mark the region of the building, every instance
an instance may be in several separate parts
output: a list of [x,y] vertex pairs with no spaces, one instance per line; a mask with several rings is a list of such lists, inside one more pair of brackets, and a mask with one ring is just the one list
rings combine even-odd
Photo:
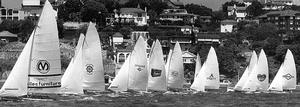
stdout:
[[243,0],[243,2],[246,6],[247,7],[251,5],[253,3],[251,2],[257,1],[259,0]]
[[182,53],[183,63],[186,64],[191,64],[195,63],[196,59],[197,56],[194,54],[188,51],[183,51]]
[[266,0],[265,4],[263,9],[266,10],[281,10],[285,8],[286,6],[290,6],[294,5],[295,2],[296,4],[300,1],[294,0]]
[[132,31],[131,34],[130,38],[134,41],[137,41],[140,36],[141,36],[145,39],[143,40],[148,40],[150,38],[149,33],[148,31]]
[[13,34],[7,31],[3,31],[1,32],[0,33],[0,40],[6,42],[10,42],[17,41],[18,40],[18,36],[15,34]]
[[289,39],[286,37],[286,33],[292,31],[300,31],[300,13],[299,11],[289,10],[286,10],[282,11],[274,11],[270,12],[258,17],[260,21],[260,23],[272,23],[276,25],[277,25],[278,29],[282,32],[281,36],[283,36],[283,39]]
[[1,21],[4,20],[8,19],[13,20],[23,20],[25,17],[25,12],[21,10],[17,9],[2,8],[0,8],[1,12],[0,10],[1,14],[0,12],[0,19]]
[[113,15],[112,13],[109,17],[106,18],[106,24],[109,25],[114,25],[118,24],[129,25],[144,26],[148,25],[147,20],[148,22],[149,16],[147,14],[146,10],[147,9],[143,10],[139,8],[121,8],[119,11],[115,10]]
[[122,34],[118,32],[113,35],[112,36],[112,41],[114,45],[119,45],[123,43],[123,39],[124,39]]
[[228,6],[227,11],[229,17],[231,17],[235,18],[235,20],[239,21],[244,20],[245,20],[245,19],[247,15],[246,8],[248,7],[244,6],[239,6],[233,5],[235,6]]
[[220,38],[221,40],[221,36],[220,35],[222,34],[212,33],[197,33],[196,36],[197,40],[195,41],[199,44],[206,45],[210,45],[214,44],[219,45],[221,43]]
[[197,19],[198,15],[188,13],[187,10],[183,9],[164,9],[162,13],[159,16],[159,21],[160,19],[159,23],[162,25],[182,25],[180,26],[187,25],[192,25],[194,24],[196,19]]
[[223,20],[222,22],[221,20],[220,31],[222,33],[230,33],[234,31],[234,28],[236,24],[237,26],[237,21],[233,20]]

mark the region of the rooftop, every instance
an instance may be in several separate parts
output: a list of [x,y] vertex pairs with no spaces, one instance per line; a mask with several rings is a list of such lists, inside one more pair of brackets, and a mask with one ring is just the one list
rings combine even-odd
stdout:
[[220,24],[237,24],[237,21],[233,20],[224,20],[220,22],[222,23]]
[[260,16],[259,17],[259,18],[263,18],[274,15],[275,16],[293,16],[300,15],[300,11],[288,10],[285,10],[281,11],[273,11]]
[[17,37],[17,35],[9,32],[10,31],[3,31],[1,32],[0,33],[0,37]]
[[121,8],[120,11],[120,13],[147,13],[145,11],[139,8]]

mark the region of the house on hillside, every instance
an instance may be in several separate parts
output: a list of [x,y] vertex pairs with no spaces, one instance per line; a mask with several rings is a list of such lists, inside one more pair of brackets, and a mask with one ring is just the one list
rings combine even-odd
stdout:
[[180,0],[163,0],[163,2],[167,3],[168,6],[174,8],[180,8],[184,7],[183,1],[182,3]]
[[197,56],[194,54],[188,51],[183,51],[182,53],[183,63],[186,64],[191,64],[195,63],[196,59]]
[[283,40],[289,40],[293,39],[293,37],[286,35],[290,32],[296,31],[300,31],[300,11],[289,10],[286,10],[282,11],[274,11],[270,12],[258,17],[261,24],[262,23],[271,23],[275,24],[278,28],[280,31],[282,33],[278,35],[281,35],[283,38]]
[[234,17],[238,22],[242,20],[245,20],[247,15],[246,8],[248,7],[244,6],[239,6],[233,5],[235,6],[228,6],[227,11],[229,17]]
[[18,36],[15,34],[13,34],[8,31],[4,31],[0,32],[0,40],[6,42],[11,42],[18,41]]
[[121,24],[128,25],[144,26],[148,25],[148,21],[149,17],[147,14],[146,8],[145,10],[144,10],[140,8],[122,8],[118,11],[119,10],[115,10],[113,14],[106,18],[106,24],[109,25]]
[[188,13],[186,9],[164,9],[162,13],[159,16],[159,23],[162,25],[176,25],[180,26],[187,25],[192,25],[196,22],[195,21],[199,15],[192,14]]
[[216,45],[220,45],[221,41],[220,38],[221,40],[221,34],[215,33],[197,33],[196,35],[196,39],[198,39],[195,41],[199,44],[206,45],[211,45],[215,44]]
[[220,31],[222,33],[230,33],[234,31],[234,27],[237,25],[237,21],[233,20],[223,20],[222,22],[221,20]]

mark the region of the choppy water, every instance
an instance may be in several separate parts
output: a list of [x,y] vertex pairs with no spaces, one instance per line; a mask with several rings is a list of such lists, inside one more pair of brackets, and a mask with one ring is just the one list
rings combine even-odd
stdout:
[[268,106],[273,107],[300,107],[300,93],[296,92],[290,93],[259,93],[249,94],[233,92],[219,92],[193,93],[183,92],[179,93],[169,92],[166,93],[159,92],[155,93],[122,93],[118,94],[112,93],[92,93],[92,94],[77,96],[79,95],[53,95],[31,96],[18,99],[12,98],[2,98],[0,102],[0,107],[11,106],[34,107],[42,107],[46,106],[57,107],[61,107],[94,106],[117,107],[172,107],[176,106],[181,107],[210,107],[219,106],[230,107],[234,106],[245,107],[264,107]]

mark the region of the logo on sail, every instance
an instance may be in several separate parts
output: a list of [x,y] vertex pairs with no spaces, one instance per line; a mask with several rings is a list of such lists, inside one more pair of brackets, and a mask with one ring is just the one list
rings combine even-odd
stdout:
[[212,80],[216,80],[216,79],[213,75],[212,73],[208,78],[207,76],[207,79]]
[[172,76],[177,77],[179,73],[176,71],[172,71],[171,74]]
[[50,70],[50,63],[48,61],[44,60],[39,60],[37,64],[37,69],[40,73],[45,74],[49,72]]
[[292,75],[288,73],[288,74],[283,75],[282,77],[283,77],[288,80],[292,79],[293,78],[295,77],[293,76]]
[[86,67],[87,74],[91,75],[92,74],[94,69],[92,64],[87,64]]
[[161,74],[162,70],[156,69],[151,69],[151,76],[153,77],[157,77],[161,76]]
[[258,74],[257,77],[257,79],[261,82],[265,80],[266,79],[266,75],[264,74]]
[[138,65],[136,64],[135,66],[137,71],[141,72],[145,67],[145,65]]

